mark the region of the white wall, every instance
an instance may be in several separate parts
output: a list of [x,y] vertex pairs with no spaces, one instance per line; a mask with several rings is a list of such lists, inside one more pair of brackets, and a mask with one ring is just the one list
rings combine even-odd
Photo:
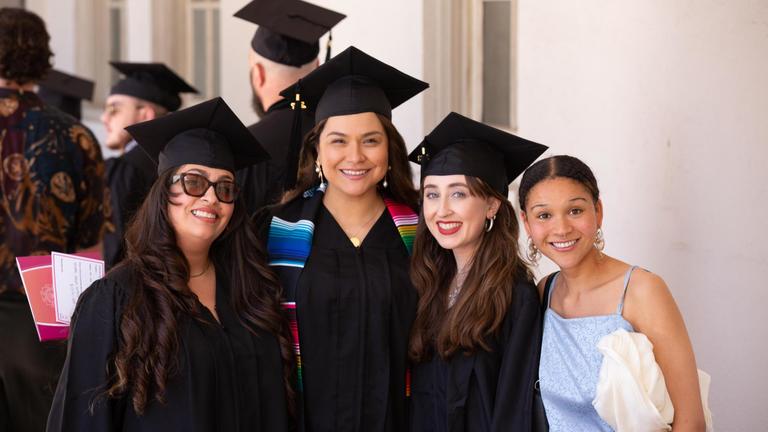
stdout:
[[552,147],[548,154],[574,154],[592,166],[601,185],[606,212],[604,228],[608,253],[663,275],[684,314],[700,367],[713,375],[710,403],[718,431],[756,431],[768,428],[768,346],[768,322],[763,314],[768,301],[768,191],[766,169],[768,165],[768,1],[667,0],[643,1],[583,0],[578,2],[550,0],[519,0],[519,133]]
[[251,107],[251,88],[249,82],[248,54],[250,47],[250,42],[255,30],[256,26],[244,20],[234,17],[233,14],[245,5],[248,1],[238,0],[221,0],[220,4],[221,54],[221,75],[222,79],[220,84],[221,96],[233,110],[244,124],[251,125],[257,118]]
[[[381,60],[417,78],[422,78],[422,17],[421,2],[410,0],[371,1],[339,0],[310,0],[316,4],[348,15],[333,31],[333,53],[336,54],[353,45]],[[221,0],[222,32],[222,96],[244,122],[249,123],[256,118],[250,107],[247,54],[255,26],[231,15],[247,2],[243,0]],[[394,110],[393,121],[410,147],[414,147],[423,138],[422,111],[422,98],[418,96]],[[321,62],[324,58],[325,37],[321,41]]]

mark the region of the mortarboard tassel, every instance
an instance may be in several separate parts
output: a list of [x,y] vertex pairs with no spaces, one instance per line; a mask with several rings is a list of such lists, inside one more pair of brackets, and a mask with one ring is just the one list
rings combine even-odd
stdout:
[[331,54],[332,36],[332,32],[330,29],[328,39],[326,45],[326,51],[325,62],[329,61],[331,58]]
[[302,124],[303,110],[306,109],[306,104],[301,98],[301,79],[296,84],[294,89],[295,99],[291,104],[291,108],[294,112],[293,120],[287,157],[286,174],[283,190],[287,191],[291,190],[295,187],[298,173],[298,162],[303,138],[302,129]]

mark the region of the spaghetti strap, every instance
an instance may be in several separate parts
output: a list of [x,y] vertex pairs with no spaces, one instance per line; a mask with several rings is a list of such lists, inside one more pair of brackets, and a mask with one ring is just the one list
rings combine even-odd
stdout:
[[638,266],[630,266],[630,267],[625,276],[623,292],[617,310],[617,315],[622,315],[625,298],[627,290],[631,275],[633,271]]
[[555,272],[552,276],[551,281],[549,281],[549,288],[547,298],[546,308],[549,309],[550,307],[551,298],[557,278],[560,272],[558,271],[559,272]]

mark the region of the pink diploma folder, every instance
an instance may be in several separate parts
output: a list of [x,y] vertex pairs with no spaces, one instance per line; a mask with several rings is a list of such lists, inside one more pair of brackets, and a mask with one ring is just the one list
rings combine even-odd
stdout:
[[[50,255],[44,256],[36,256],[16,257],[17,263],[27,297],[40,341],[63,339],[68,338],[69,327],[67,323],[58,321],[56,317],[55,296],[53,285],[52,257]],[[101,259],[100,253],[95,252],[89,253],[78,253],[74,255],[97,260]]]

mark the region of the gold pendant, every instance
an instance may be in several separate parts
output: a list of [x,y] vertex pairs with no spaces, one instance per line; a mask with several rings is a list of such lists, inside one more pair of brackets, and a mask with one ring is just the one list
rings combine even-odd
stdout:
[[361,243],[361,241],[359,238],[352,236],[354,237],[350,237],[349,239],[355,248],[356,248],[360,247]]

